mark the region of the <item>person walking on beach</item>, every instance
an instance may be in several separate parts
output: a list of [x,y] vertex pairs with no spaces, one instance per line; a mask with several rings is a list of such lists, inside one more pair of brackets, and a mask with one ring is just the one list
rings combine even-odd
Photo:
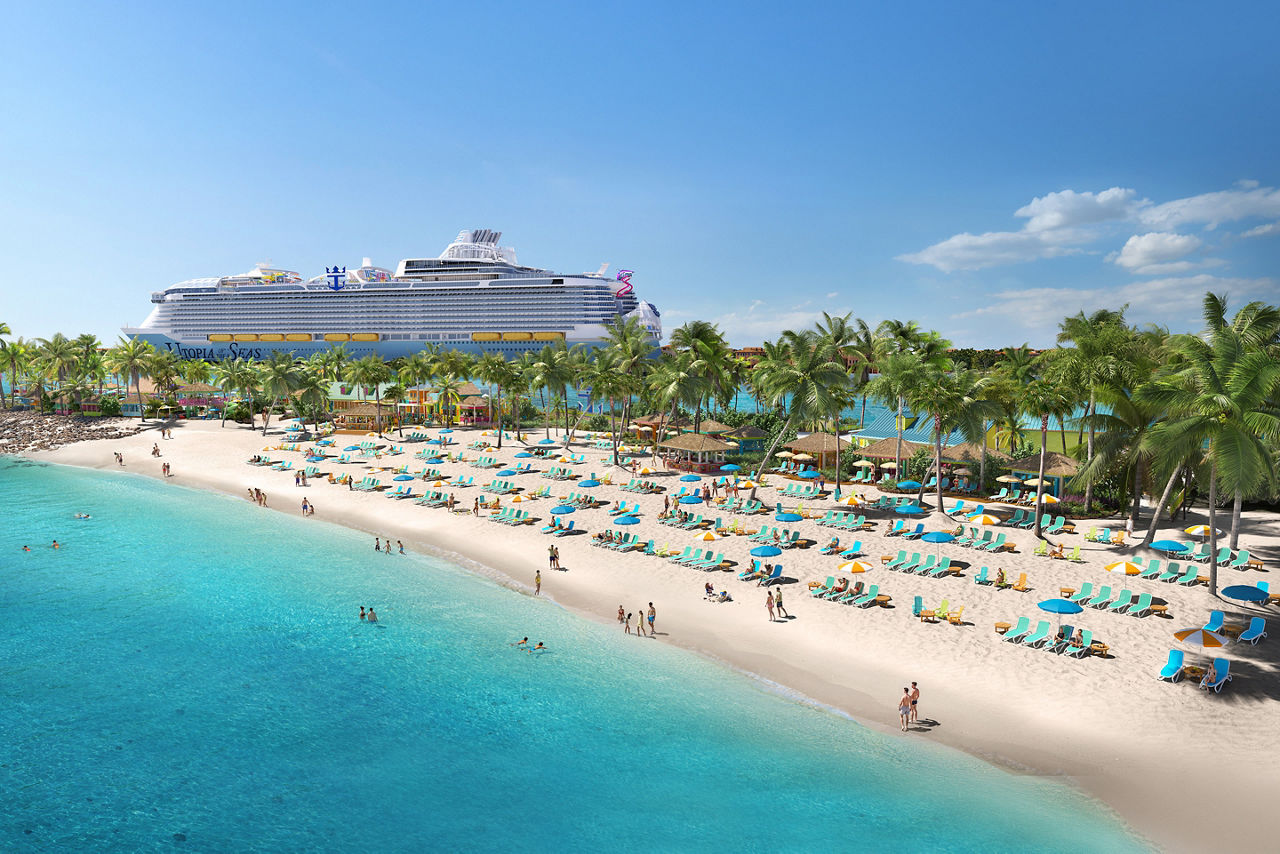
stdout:
[[918,721],[918,701],[920,694],[916,681],[912,681],[910,695],[910,721],[914,722]]
[[648,612],[647,615],[649,627],[649,634],[651,637],[656,636],[655,626],[654,626],[656,615],[656,610],[652,602],[649,602]]
[[381,549],[381,538],[376,536],[375,539],[375,551],[380,553]]
[[550,545],[548,549],[548,554],[549,568],[554,569],[555,567],[555,545]]
[[620,624],[623,623],[626,616],[624,609],[622,605],[620,605],[618,611],[618,621]]
[[624,633],[631,635],[631,620],[632,614],[628,612],[625,615],[625,620],[620,617],[620,622],[624,622]]
[[118,452],[115,452],[115,457],[116,461],[120,466],[124,466],[122,454]]
[[300,487],[301,485],[301,477],[300,472],[295,472],[295,488]]
[[781,588],[775,590],[775,607],[779,617],[789,617],[789,614],[785,610],[783,604],[783,600]]
[[911,709],[911,701],[908,689],[904,687],[904,693],[900,699],[898,709],[900,717],[901,731],[907,732]]
[[643,606],[642,608],[637,610],[636,615],[636,632],[637,636],[645,636],[644,623],[645,619]]
[[301,513],[304,517],[308,515],[309,505],[307,500],[304,495],[301,506]]
[[770,622],[775,622],[774,601],[772,593],[770,591],[766,591],[766,605]]
[[405,554],[404,546],[400,540],[396,540],[397,544],[398,550],[401,555]]
[[535,596],[540,595],[541,577],[540,570],[535,572]]

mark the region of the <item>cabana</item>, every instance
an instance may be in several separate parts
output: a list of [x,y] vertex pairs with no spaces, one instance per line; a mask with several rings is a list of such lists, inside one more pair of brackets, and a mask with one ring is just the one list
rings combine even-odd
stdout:
[[336,431],[340,433],[363,433],[377,429],[380,420],[381,429],[385,431],[393,426],[397,407],[387,404],[366,403],[350,406],[335,413]]
[[704,434],[692,433],[683,433],[661,443],[661,447],[675,453],[666,455],[668,464],[675,468],[698,472],[717,472],[726,461],[725,456],[726,452],[735,449],[736,445]]
[[844,451],[850,447],[850,443],[831,434],[821,433],[812,433],[788,444],[784,447],[798,454],[803,453],[814,457],[818,468],[834,468],[837,449]]
[[[1044,491],[1061,499],[1065,481],[1075,476],[1079,470],[1079,463],[1073,458],[1057,452],[1050,451],[1046,453],[1044,478],[1048,483]],[[1036,453],[1007,464],[1011,474],[1023,476],[1027,479],[1033,479],[1039,476],[1040,454]]]
[[745,425],[727,431],[721,434],[720,438],[738,443],[740,452],[764,451],[768,433],[752,425]]
[[[872,443],[864,447],[854,449],[853,453],[862,457],[874,460],[894,460],[897,454],[898,440],[894,437],[890,437]],[[930,446],[924,444],[912,442],[904,439],[901,445],[901,458],[905,460],[910,458],[915,452],[922,449],[931,450]]]
[[492,422],[490,415],[491,404],[488,398],[477,395],[471,395],[461,400],[457,405],[458,416],[460,425],[465,426],[489,426]]

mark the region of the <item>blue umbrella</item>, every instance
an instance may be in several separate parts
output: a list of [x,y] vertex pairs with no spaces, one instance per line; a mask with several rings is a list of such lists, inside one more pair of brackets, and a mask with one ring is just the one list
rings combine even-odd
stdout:
[[702,479],[700,476],[693,474],[687,474],[678,478],[682,482],[698,482]]
[[406,474],[401,474],[403,475],[398,475],[393,478],[394,481],[409,481],[414,480],[414,476]]
[[1160,540],[1152,543],[1149,547],[1155,550],[1171,553],[1179,553],[1187,551],[1188,547],[1187,545],[1171,540]]
[[454,431],[450,428],[440,429],[439,433],[444,434],[452,433]]
[[1268,600],[1269,596],[1268,592],[1264,591],[1257,587],[1248,585],[1233,585],[1222,589],[1221,594],[1227,597],[1238,600],[1248,602],[1263,602]]
[[687,495],[679,497],[678,501],[682,504],[689,504],[689,505],[702,503],[702,498],[697,495]]
[[590,488],[597,487],[601,485],[600,481],[593,479],[589,479],[578,482],[578,487]]
[[908,489],[917,489],[921,487],[921,483],[913,480],[909,480],[907,481],[901,481],[897,484],[899,488]]
[[946,532],[930,532],[925,534],[921,537],[922,541],[934,543],[947,543],[952,542],[957,538],[953,535]]
[[441,440],[436,439],[427,439],[424,444],[428,444],[439,445]]
[[443,463],[443,459],[437,457],[435,458],[428,459],[423,462],[429,465],[435,465]]
[[540,440],[538,444],[547,445],[552,445],[556,444],[555,440],[547,438],[542,439],[544,440]]
[[906,515],[918,515],[925,512],[923,508],[918,505],[904,505],[896,508],[895,512]]
[[1072,614],[1081,613],[1083,610],[1082,606],[1069,600],[1059,598],[1046,600],[1038,603],[1038,607],[1042,610],[1050,613],[1061,614]]
[[532,458],[534,455],[528,452],[520,452],[515,454],[515,458]]
[[741,468],[739,465],[730,463],[725,465],[721,467],[720,471],[731,472],[735,472],[741,470]]
[[640,520],[638,517],[628,515],[618,517],[613,520],[613,523],[617,525],[632,525],[639,524]]
[[794,513],[784,512],[775,514],[775,520],[781,522],[797,522],[802,520],[803,518],[800,514]]
[[356,451],[360,450],[360,446],[348,446],[344,448],[344,451],[350,452],[351,451]]
[[773,557],[782,554],[781,549],[775,546],[762,546],[751,550],[749,555],[756,557]]
[[504,469],[497,472],[495,476],[501,477],[512,476],[517,473],[513,470],[508,469]]
[[574,513],[576,509],[572,506],[568,505],[561,505],[551,509],[551,514],[561,515]]
[[813,470],[807,470],[797,474],[796,477],[804,479],[815,479],[820,476],[820,472]]

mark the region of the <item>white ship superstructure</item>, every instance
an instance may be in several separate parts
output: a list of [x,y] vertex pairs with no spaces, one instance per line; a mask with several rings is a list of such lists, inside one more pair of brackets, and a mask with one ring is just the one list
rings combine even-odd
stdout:
[[502,233],[483,229],[462,232],[438,257],[402,259],[394,271],[376,266],[366,257],[359,268],[334,267],[306,281],[295,272],[260,265],[241,275],[184,281],[152,294],[153,311],[139,327],[124,327],[123,332],[190,358],[266,357],[273,351],[291,351],[301,356],[341,344],[355,357],[377,352],[387,358],[411,354],[430,345],[472,352],[496,351],[511,356],[552,343],[598,345],[606,339],[606,326],[620,316],[637,316],[658,343],[661,333],[660,313],[650,304],[634,297],[627,270],[610,280],[603,271],[568,275],[518,264],[514,250],[498,244]]

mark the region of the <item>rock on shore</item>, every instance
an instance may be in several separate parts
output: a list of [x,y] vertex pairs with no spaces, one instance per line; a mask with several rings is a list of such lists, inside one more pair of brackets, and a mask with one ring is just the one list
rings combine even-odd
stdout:
[[0,453],[15,454],[41,450],[49,450],[82,441],[119,438],[139,433],[142,428],[137,420],[125,418],[89,418],[40,413],[33,411],[0,411]]

